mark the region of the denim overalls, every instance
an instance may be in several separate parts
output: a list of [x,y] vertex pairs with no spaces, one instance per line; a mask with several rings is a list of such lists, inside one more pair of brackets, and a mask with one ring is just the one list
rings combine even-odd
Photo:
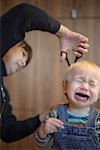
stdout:
[[68,123],[68,119],[67,106],[65,105],[59,105],[57,109],[58,109],[57,112],[58,110],[59,119],[63,121],[64,123],[64,129],[58,129],[57,133],[54,134],[54,142],[50,149],[51,150],[100,150],[100,145],[98,137],[96,136],[95,127],[95,119],[98,112],[98,110],[94,108],[91,108],[88,119],[88,122],[85,127],[79,127],[73,126]]

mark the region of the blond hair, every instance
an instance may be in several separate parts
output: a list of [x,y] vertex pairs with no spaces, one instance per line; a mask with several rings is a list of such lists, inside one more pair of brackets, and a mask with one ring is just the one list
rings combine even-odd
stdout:
[[79,61],[75,63],[72,64],[68,69],[65,75],[64,80],[63,82],[70,81],[68,80],[72,79],[72,75],[78,72],[79,71],[84,69],[86,71],[91,71],[95,73],[99,80],[100,83],[100,67],[93,62],[85,60],[80,60],[82,61]]

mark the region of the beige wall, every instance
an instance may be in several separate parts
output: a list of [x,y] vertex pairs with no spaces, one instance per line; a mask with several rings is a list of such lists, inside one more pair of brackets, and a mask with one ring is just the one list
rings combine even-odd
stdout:
[[[61,84],[65,71],[67,67],[66,63],[61,64],[59,61],[59,43],[56,37],[50,34],[37,31],[33,31],[25,35],[26,39],[33,49],[33,57],[31,63],[26,68],[19,72],[5,79],[5,83],[8,89],[11,96],[11,103],[13,107],[13,112],[17,117],[19,119],[25,119],[28,117],[34,116],[36,114],[46,110],[50,105],[57,103],[61,100],[65,101],[65,97],[63,95]],[[70,18],[70,13],[73,5],[73,1],[71,0],[25,0],[6,0],[1,0],[1,14],[3,14],[12,7],[19,3],[24,2],[32,3],[41,8],[45,10],[51,15],[55,17],[64,24],[75,31],[82,33],[89,37],[90,44],[89,53],[83,57],[92,60],[99,65],[100,65],[100,0],[83,0],[85,1],[76,0],[75,6],[78,14],[78,18],[74,19]],[[14,143],[10,144],[6,144],[2,142],[1,143],[2,150],[19,150],[17,149],[26,150],[40,150],[35,145],[33,139],[33,135]],[[99,101],[96,105],[96,108],[100,106]]]

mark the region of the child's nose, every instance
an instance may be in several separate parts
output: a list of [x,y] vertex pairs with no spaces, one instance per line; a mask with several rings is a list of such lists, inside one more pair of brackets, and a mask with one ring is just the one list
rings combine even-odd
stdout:
[[86,90],[87,92],[88,88],[88,83],[83,83],[80,88],[82,90]]

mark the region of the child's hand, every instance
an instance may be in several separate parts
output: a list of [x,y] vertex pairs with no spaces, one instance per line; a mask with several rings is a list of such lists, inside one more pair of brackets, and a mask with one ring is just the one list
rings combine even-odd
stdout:
[[40,126],[39,131],[39,135],[41,138],[45,138],[48,134],[53,134],[51,133],[57,132],[57,128],[61,128],[62,130],[64,128],[63,123],[63,122],[58,119],[54,118],[52,118],[50,117],[47,121]]

